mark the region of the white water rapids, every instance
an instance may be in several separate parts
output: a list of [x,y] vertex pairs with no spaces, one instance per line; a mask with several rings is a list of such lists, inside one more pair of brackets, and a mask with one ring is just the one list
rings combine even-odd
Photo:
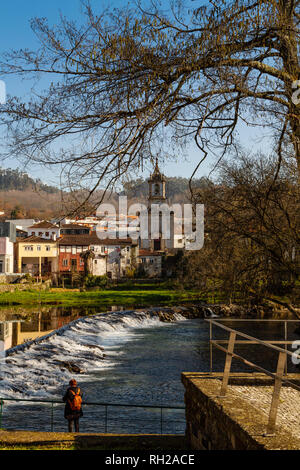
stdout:
[[[114,367],[116,356],[122,354],[121,344],[135,339],[134,331],[139,328],[163,327],[168,324],[161,321],[155,311],[150,309],[142,311],[130,311],[109,313],[80,318],[59,330],[41,341],[37,341],[24,348],[15,348],[9,356],[0,358],[0,397],[15,398],[33,397],[42,398],[56,397],[58,389],[61,383],[65,383],[75,376],[74,371],[67,370],[66,365],[76,366],[81,371],[80,382],[90,379],[90,374],[98,370]],[[174,321],[184,321],[184,317],[178,314],[173,314]]]

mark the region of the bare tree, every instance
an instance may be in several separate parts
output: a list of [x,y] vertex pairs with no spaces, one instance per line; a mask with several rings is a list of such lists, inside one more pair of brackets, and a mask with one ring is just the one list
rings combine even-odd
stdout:
[[[84,184],[90,188],[87,197],[104,183],[108,189],[129,170],[137,170],[157,152],[161,156],[179,142],[190,142],[193,138],[202,154],[199,162],[209,154],[221,158],[235,142],[238,125],[243,122],[250,126],[264,126],[274,135],[279,164],[284,149],[291,147],[300,175],[300,109],[293,97],[295,83],[300,77],[298,49],[300,12],[300,0],[210,0],[206,6],[197,6],[188,13],[179,3],[164,16],[155,5],[147,12],[140,4],[138,10],[126,10],[96,14],[87,2],[84,3],[86,23],[78,26],[62,17],[60,26],[51,28],[45,19],[33,19],[32,28],[41,43],[38,51],[21,50],[7,53],[0,62],[0,75],[11,74],[19,76],[48,76],[53,81],[46,91],[34,94],[29,102],[12,97],[1,109],[2,122],[9,126],[11,138],[8,152],[41,164],[60,165],[72,189]],[[60,143],[64,150],[54,151]]]
[[[218,291],[226,295],[230,302],[235,295],[240,298],[254,298],[260,301],[268,296],[284,294],[291,295],[299,277],[300,261],[300,196],[299,187],[292,168],[284,162],[275,183],[273,182],[276,163],[265,155],[240,155],[233,161],[224,161],[219,169],[220,173],[218,180],[200,191],[199,197],[205,202],[206,212],[206,240],[203,249],[196,253],[187,254],[189,259],[187,277],[193,284],[198,277],[199,288],[205,291]],[[266,192],[270,193],[266,199]]]

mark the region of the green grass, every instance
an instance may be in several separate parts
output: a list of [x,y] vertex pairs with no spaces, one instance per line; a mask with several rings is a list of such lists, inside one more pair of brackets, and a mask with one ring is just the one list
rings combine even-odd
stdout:
[[79,306],[90,306],[103,304],[108,305],[137,305],[172,304],[182,302],[197,301],[201,300],[201,296],[198,292],[190,291],[179,291],[167,289],[153,288],[149,289],[115,290],[117,289],[110,290],[88,291],[82,292],[63,289],[55,289],[47,291],[25,291],[5,292],[0,294],[0,305],[35,305],[38,303],[50,305]]

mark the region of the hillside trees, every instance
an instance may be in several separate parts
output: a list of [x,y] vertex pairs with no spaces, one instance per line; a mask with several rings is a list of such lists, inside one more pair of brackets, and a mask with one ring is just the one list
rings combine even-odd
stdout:
[[200,288],[211,291],[218,290],[226,294],[229,300],[235,297],[261,300],[269,295],[291,294],[300,274],[300,190],[294,170],[289,164],[284,164],[275,183],[273,181],[276,164],[273,158],[268,158],[264,155],[255,156],[241,155],[235,156],[234,161],[223,162],[218,180],[198,194],[199,199],[205,203],[206,213],[205,212],[206,236],[204,248],[198,252],[189,254],[189,270],[186,277],[193,282],[197,281]]

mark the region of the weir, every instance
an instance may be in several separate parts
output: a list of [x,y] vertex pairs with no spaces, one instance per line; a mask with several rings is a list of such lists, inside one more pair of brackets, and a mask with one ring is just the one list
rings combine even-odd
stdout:
[[[8,430],[13,429],[36,431],[64,431],[66,427],[62,397],[71,377],[77,374],[76,378],[84,394],[84,413],[81,419],[81,432],[102,432],[131,433],[144,432],[184,434],[185,426],[183,399],[183,388],[180,382],[180,360],[185,359],[186,350],[181,345],[188,343],[188,350],[192,350],[190,338],[194,331],[200,330],[198,321],[187,321],[181,314],[162,308],[147,308],[145,309],[102,313],[78,319],[47,335],[34,341],[6,351],[0,362],[0,402],[3,427]],[[190,363],[198,358],[191,358]]]

